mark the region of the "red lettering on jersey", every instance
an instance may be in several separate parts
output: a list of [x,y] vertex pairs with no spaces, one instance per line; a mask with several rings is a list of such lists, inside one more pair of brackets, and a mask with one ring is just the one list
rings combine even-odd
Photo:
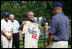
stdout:
[[33,34],[32,37],[32,38],[37,39],[37,34]]

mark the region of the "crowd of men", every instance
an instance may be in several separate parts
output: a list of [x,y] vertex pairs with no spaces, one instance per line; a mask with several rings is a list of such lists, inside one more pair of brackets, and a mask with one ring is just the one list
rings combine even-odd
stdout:
[[[13,14],[8,15],[10,14],[6,12],[3,13],[3,19],[1,21],[1,40],[3,48],[14,48],[14,46],[17,48],[19,48],[20,44],[19,46],[19,40],[23,39],[22,38],[22,34],[24,34],[25,37],[24,42],[24,48],[38,48],[38,42],[40,34],[41,34],[40,29],[41,25],[38,23],[36,22],[38,21],[34,21],[34,14],[35,16],[34,12],[30,11],[27,13],[27,18],[28,20],[27,21],[23,21],[21,25],[19,23],[15,18],[15,15]],[[55,14],[52,19],[50,27],[48,30],[48,34],[49,32],[48,37],[46,48],[68,48],[69,33],[69,21],[68,16],[65,15],[62,10],[63,5],[59,2],[57,2],[53,4],[53,13]],[[46,25],[48,25],[47,22]],[[21,29],[22,28],[24,29]]]

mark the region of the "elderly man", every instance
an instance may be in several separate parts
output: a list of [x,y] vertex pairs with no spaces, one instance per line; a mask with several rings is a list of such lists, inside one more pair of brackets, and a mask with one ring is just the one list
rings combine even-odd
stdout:
[[40,32],[40,28],[39,30],[40,25],[35,23],[34,20],[34,14],[31,10],[29,13],[28,11],[27,18],[28,16],[28,21],[23,21],[23,30],[22,34],[25,34],[25,37],[24,48],[37,48],[38,47],[38,43]]
[[18,21],[16,20],[15,19],[14,15],[12,14],[9,15],[11,21],[13,25],[13,43],[12,47],[14,47],[14,44],[16,48],[19,48],[19,36],[21,40],[21,36],[18,35],[20,35],[19,28],[20,26]]
[[[53,12],[55,14],[55,16],[54,15],[52,19],[51,25],[49,29],[49,35],[48,36],[49,36],[46,47],[49,47],[50,46],[50,48],[68,48],[68,40],[69,40],[69,19],[68,19],[68,16],[65,15],[62,11],[62,4],[60,2],[57,2],[53,4]],[[50,44],[50,42],[52,43]],[[51,41],[52,41],[52,42]]]
[[13,27],[11,21],[9,20],[9,16],[7,12],[6,12],[2,15],[4,15],[3,19],[1,21],[1,39],[3,47],[4,48],[12,48],[12,43],[13,31]]

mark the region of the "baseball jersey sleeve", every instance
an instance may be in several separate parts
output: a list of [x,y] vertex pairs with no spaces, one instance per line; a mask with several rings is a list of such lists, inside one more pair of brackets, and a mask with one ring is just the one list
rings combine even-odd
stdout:
[[16,20],[17,26],[18,29],[20,26],[19,22]]
[[3,30],[4,26],[3,28],[3,24],[1,24],[1,30]]
[[1,30],[3,30],[4,26],[3,25],[3,21],[1,21]]
[[10,22],[11,29],[13,29],[13,25],[11,21]]
[[40,29],[38,29],[39,35],[40,37],[41,34]]
[[38,27],[39,36],[41,34],[39,26],[40,27],[42,26],[40,25],[35,23]]
[[40,29],[41,25],[38,24],[38,26],[39,36],[41,34]]
[[55,17],[53,17],[52,20],[50,27],[48,30],[50,34],[55,34],[57,30],[56,31],[57,25]]
[[26,24],[25,24],[24,24],[22,32],[22,34],[25,34],[26,32],[26,27],[27,29],[26,25],[27,25],[28,21],[26,21]]
[[23,27],[22,34],[25,34],[26,31],[25,26],[25,24]]

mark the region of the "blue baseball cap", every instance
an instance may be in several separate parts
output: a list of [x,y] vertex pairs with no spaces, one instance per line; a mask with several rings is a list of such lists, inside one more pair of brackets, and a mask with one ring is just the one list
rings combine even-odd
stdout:
[[10,15],[6,12],[3,13],[4,17],[8,17]]
[[62,3],[58,2],[57,2],[53,4],[53,8],[57,7],[61,7],[62,9]]

